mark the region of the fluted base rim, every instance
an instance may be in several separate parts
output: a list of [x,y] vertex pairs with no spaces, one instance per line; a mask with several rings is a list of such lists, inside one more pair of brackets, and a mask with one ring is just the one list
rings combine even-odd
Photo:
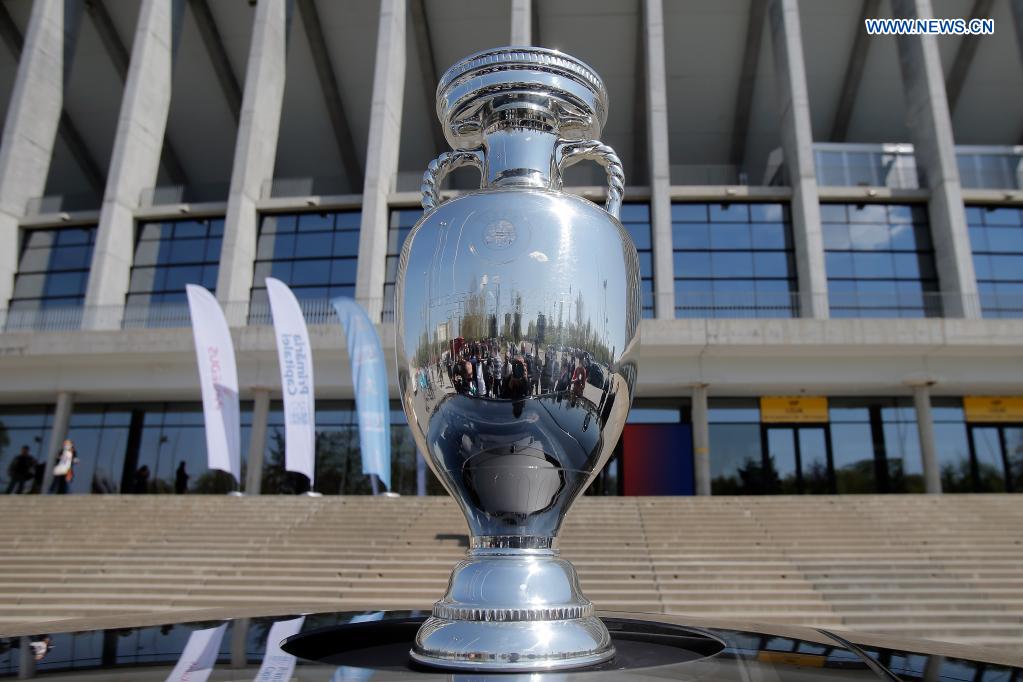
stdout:
[[417,634],[410,656],[413,661],[428,667],[453,670],[497,672],[555,671],[588,667],[608,661],[616,654],[608,631],[601,620],[594,616],[576,619],[518,622],[493,622],[449,620],[435,617],[428,618]]

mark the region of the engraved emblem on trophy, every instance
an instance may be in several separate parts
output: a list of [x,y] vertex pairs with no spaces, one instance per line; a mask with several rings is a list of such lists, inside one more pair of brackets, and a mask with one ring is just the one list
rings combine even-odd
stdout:
[[[625,184],[621,164],[613,150],[598,140],[609,109],[604,83],[593,69],[571,56],[545,49],[509,47],[486,51],[462,59],[444,74],[437,88],[437,113],[452,149],[429,164],[422,185],[424,214],[405,242],[396,279],[396,348],[401,399],[419,450],[464,514],[472,536],[467,556],[454,567],[448,587],[417,635],[410,656],[421,664],[448,669],[514,671],[570,669],[604,662],[615,654],[609,633],[580,589],[576,570],[558,554],[556,539],[567,510],[606,464],[623,429],[633,396],[638,319],[640,315],[638,260],[634,246],[618,219]],[[563,170],[580,161],[595,161],[607,171],[607,195],[603,207],[562,191]],[[468,164],[481,172],[481,188],[442,202],[439,189],[445,174]]]

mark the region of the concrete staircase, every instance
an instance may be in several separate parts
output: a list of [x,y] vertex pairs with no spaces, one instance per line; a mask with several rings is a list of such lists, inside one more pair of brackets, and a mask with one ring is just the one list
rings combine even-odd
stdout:
[[[819,626],[1017,649],[1023,648],[1023,497],[1006,495],[909,496],[650,498],[583,498],[573,507],[561,535],[562,554],[576,564],[586,593],[600,609],[688,614],[702,617]],[[466,525],[449,498],[152,496],[10,497],[0,499],[0,631],[19,623],[135,612],[189,610],[210,607],[283,611],[294,605],[322,610],[428,608],[443,592],[450,569],[464,552]]]

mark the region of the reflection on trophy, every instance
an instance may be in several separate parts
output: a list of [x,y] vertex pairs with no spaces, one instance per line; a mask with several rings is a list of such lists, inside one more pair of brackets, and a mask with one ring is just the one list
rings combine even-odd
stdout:
[[[424,215],[404,244],[397,277],[396,339],[401,397],[417,445],[438,478],[461,505],[472,535],[468,556],[455,567],[446,593],[418,633],[411,655],[416,661],[435,667],[478,670],[547,670],[580,667],[605,661],[615,654],[608,632],[580,590],[574,567],[560,558],[554,542],[567,510],[607,462],[622,431],[633,395],[635,342],[640,309],[637,252],[617,218],[623,194],[622,166],[612,149],[597,140],[607,115],[607,94],[601,79],[589,66],[567,55],[539,48],[500,48],[468,56],[446,71],[437,89],[437,112],[452,149],[431,163],[422,182]],[[594,160],[608,171],[607,199],[604,208],[561,190],[563,169],[581,160]],[[478,168],[482,176],[481,189],[441,203],[438,189],[446,173],[465,164]]]

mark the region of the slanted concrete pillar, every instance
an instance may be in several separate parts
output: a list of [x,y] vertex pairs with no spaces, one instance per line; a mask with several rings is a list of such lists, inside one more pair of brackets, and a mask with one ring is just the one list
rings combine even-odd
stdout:
[[235,303],[228,309],[229,325],[245,324],[250,287],[252,286],[258,227],[257,205],[264,181],[273,177],[286,79],[287,29],[288,0],[266,0],[257,4],[245,80],[245,87],[238,129],[217,286],[217,297],[222,304]]
[[914,402],[925,483],[925,491],[929,494],[938,494],[942,493],[940,473],[940,467],[936,452],[930,394],[930,382],[913,385]]
[[248,449],[245,494],[250,495],[258,495],[261,491],[261,482],[264,459],[270,397],[269,389],[263,388],[257,388],[254,392],[254,400],[249,445]]
[[0,250],[0,309],[6,308],[12,295],[19,254],[18,226],[29,200],[43,195],[49,170],[63,104],[65,6],[63,0],[39,0],[33,4],[0,144],[0,244],[4,245]]
[[671,215],[669,142],[667,116],[666,75],[662,0],[644,0],[643,6],[645,30],[644,34],[645,44],[647,139],[651,196],[650,205],[654,277],[655,315],[657,319],[673,319],[675,315],[675,295]]
[[1023,0],[1010,0],[1011,15],[1015,31],[1017,46],[1019,50],[1020,64],[1023,65]]
[[532,38],[531,34],[532,22],[532,13],[531,0],[512,0],[511,21],[511,40],[510,45],[517,46],[528,46],[532,45]]
[[380,14],[374,76],[360,234],[356,289],[356,299],[366,310],[370,319],[376,322],[381,319],[389,218],[388,195],[395,187],[399,155],[406,60],[406,0],[382,0]]
[[769,0],[769,16],[777,85],[776,94],[779,108],[781,140],[785,166],[792,191],[791,212],[800,299],[800,312],[803,317],[828,318],[827,283],[821,225],[818,191],[813,151],[813,143],[798,6],[797,0]]
[[41,494],[48,494],[54,476],[53,469],[56,464],[58,454],[62,448],[62,444],[68,434],[70,418],[73,410],[73,394],[65,391],[59,393],[57,397],[47,450],[42,453],[46,463],[42,485]]
[[[930,191],[928,210],[935,253],[935,260],[942,292],[943,314],[949,317],[980,318],[979,299],[960,183],[942,65],[934,36],[897,36],[896,41],[906,98],[908,126],[917,164]],[[930,0],[891,0],[894,17],[909,19],[934,17]]]
[[119,328],[127,293],[134,246],[134,211],[138,208],[142,190],[156,186],[171,97],[175,14],[175,8],[182,0],[143,0],[133,41],[131,57],[122,100],[86,294],[86,309],[82,327],[88,329],[112,329]]
[[695,489],[697,495],[711,495],[710,451],[707,398],[707,384],[695,384],[692,389],[691,417],[693,432]]

